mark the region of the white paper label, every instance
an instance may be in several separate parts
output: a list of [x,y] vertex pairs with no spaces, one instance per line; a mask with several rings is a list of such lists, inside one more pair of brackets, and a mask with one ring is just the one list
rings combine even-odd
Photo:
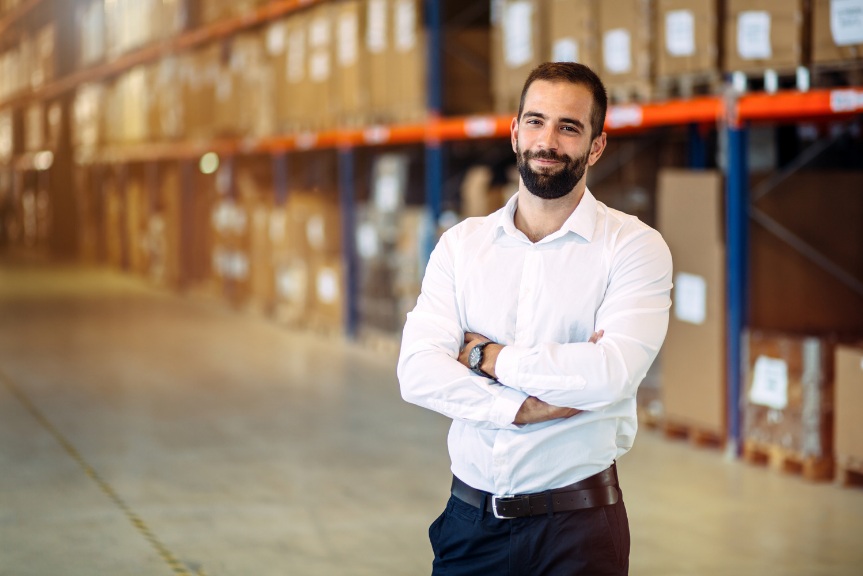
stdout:
[[306,236],[310,246],[315,249],[320,249],[324,246],[325,240],[325,228],[323,216],[315,215],[310,218],[306,224]]
[[369,52],[373,54],[378,54],[386,50],[387,44],[387,4],[386,0],[369,0],[367,7],[367,21],[366,42]]
[[677,273],[674,279],[674,315],[679,320],[698,325],[702,324],[706,321],[707,301],[707,284],[704,278],[700,276],[686,273]]
[[863,0],[832,0],[830,4],[830,21],[831,31],[834,41],[838,46],[842,46],[858,44],[863,44]]
[[503,24],[504,46],[504,54],[506,65],[512,69],[528,63],[533,59],[533,42],[532,37],[533,5],[529,2],[515,2],[506,6]]
[[356,13],[348,12],[341,15],[338,25],[338,37],[337,54],[338,62],[341,67],[348,67],[353,65],[357,62],[358,50],[358,19]]
[[338,276],[333,269],[325,268],[318,272],[316,283],[318,299],[322,302],[327,304],[331,304],[337,301],[339,290]]
[[283,53],[285,49],[285,28],[284,23],[276,23],[269,27],[266,34],[266,46],[269,54],[275,56]]
[[752,385],[749,395],[750,403],[766,406],[778,410],[782,410],[787,406],[788,398],[788,367],[785,361],[760,355],[755,362]]
[[606,32],[603,39],[603,52],[604,64],[607,71],[614,74],[622,74],[630,71],[632,66],[630,33],[625,29],[614,29]]
[[399,202],[399,179],[397,175],[393,174],[382,174],[377,179],[375,193],[375,204],[378,209],[385,212],[390,212],[397,209]]
[[613,128],[619,128],[629,126],[640,126],[643,121],[643,110],[641,106],[637,105],[617,105],[609,107],[607,114],[607,121],[609,126]]
[[768,59],[772,56],[771,39],[771,17],[768,11],[746,11],[739,14],[737,24],[737,50],[741,58],[748,59]]
[[555,62],[579,62],[579,50],[578,43],[574,38],[568,37],[559,39],[554,44],[552,57]]
[[695,26],[693,13],[688,10],[675,10],[670,11],[666,14],[665,23],[666,34],[665,38],[667,51],[670,55],[680,57],[693,55],[695,52]]
[[416,35],[416,8],[413,0],[398,0],[395,9],[395,21],[394,25],[395,37],[395,47],[398,52],[407,52],[411,50],[415,47],[417,42]]
[[324,50],[325,51],[318,51],[311,55],[309,63],[310,70],[309,71],[312,81],[317,82],[322,82],[327,80],[330,75],[330,61],[329,52]]
[[309,41],[310,45],[316,48],[325,47],[330,43],[330,36],[329,19],[322,17],[318,17],[313,20],[309,28]]
[[370,259],[376,257],[379,253],[379,240],[377,228],[371,223],[365,222],[357,226],[356,235],[356,239],[357,251],[360,257],[364,259]]

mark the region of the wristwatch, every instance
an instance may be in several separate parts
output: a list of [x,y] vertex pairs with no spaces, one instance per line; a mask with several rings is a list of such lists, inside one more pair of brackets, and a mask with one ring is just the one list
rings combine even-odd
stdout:
[[470,369],[479,375],[483,376],[490,379],[495,379],[493,376],[482,370],[481,366],[484,358],[484,349],[487,345],[493,343],[490,341],[484,341],[474,346],[471,350],[468,357],[468,364]]

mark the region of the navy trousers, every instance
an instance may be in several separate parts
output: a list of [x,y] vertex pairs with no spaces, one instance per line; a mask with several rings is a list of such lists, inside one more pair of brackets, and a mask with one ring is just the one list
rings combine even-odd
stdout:
[[451,495],[445,510],[429,527],[429,536],[434,553],[433,576],[628,576],[630,539],[627,515],[621,494],[618,504],[575,511],[513,519],[496,519],[493,514],[480,510]]

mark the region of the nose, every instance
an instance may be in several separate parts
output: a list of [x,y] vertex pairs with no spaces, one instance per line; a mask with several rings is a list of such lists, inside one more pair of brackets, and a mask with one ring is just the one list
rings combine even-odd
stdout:
[[536,142],[539,148],[553,151],[557,150],[558,140],[557,138],[558,134],[556,127],[551,123],[544,124]]

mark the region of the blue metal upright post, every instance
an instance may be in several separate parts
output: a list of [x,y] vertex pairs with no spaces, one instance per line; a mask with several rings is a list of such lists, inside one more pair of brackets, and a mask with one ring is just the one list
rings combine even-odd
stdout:
[[288,160],[286,152],[277,152],[272,156],[274,180],[274,201],[277,206],[285,206],[289,192],[289,187]]
[[727,410],[728,444],[729,452],[739,456],[741,448],[741,395],[743,388],[743,352],[741,341],[747,320],[748,304],[749,223],[748,140],[748,128],[744,126],[728,126],[727,132],[726,219],[727,299]]
[[342,147],[338,152],[339,195],[340,195],[343,263],[345,267],[344,283],[345,297],[344,301],[345,325],[346,334],[351,338],[356,338],[359,320],[358,301],[359,282],[358,277],[358,260],[355,245],[356,212],[355,203],[354,174],[354,150],[349,147]]
[[[441,116],[443,105],[443,88],[442,49],[443,45],[442,8],[440,0],[425,0],[425,5],[427,28],[427,104],[429,117],[433,123]],[[445,167],[443,146],[437,138],[427,138],[425,145],[425,173],[426,203],[432,223],[429,229],[429,236],[424,243],[425,247],[424,261],[427,261],[435,242],[437,226],[442,212],[443,198],[443,184]]]
[[690,169],[699,170],[704,170],[707,166],[707,150],[706,139],[702,131],[701,125],[693,123],[688,126],[687,162]]

